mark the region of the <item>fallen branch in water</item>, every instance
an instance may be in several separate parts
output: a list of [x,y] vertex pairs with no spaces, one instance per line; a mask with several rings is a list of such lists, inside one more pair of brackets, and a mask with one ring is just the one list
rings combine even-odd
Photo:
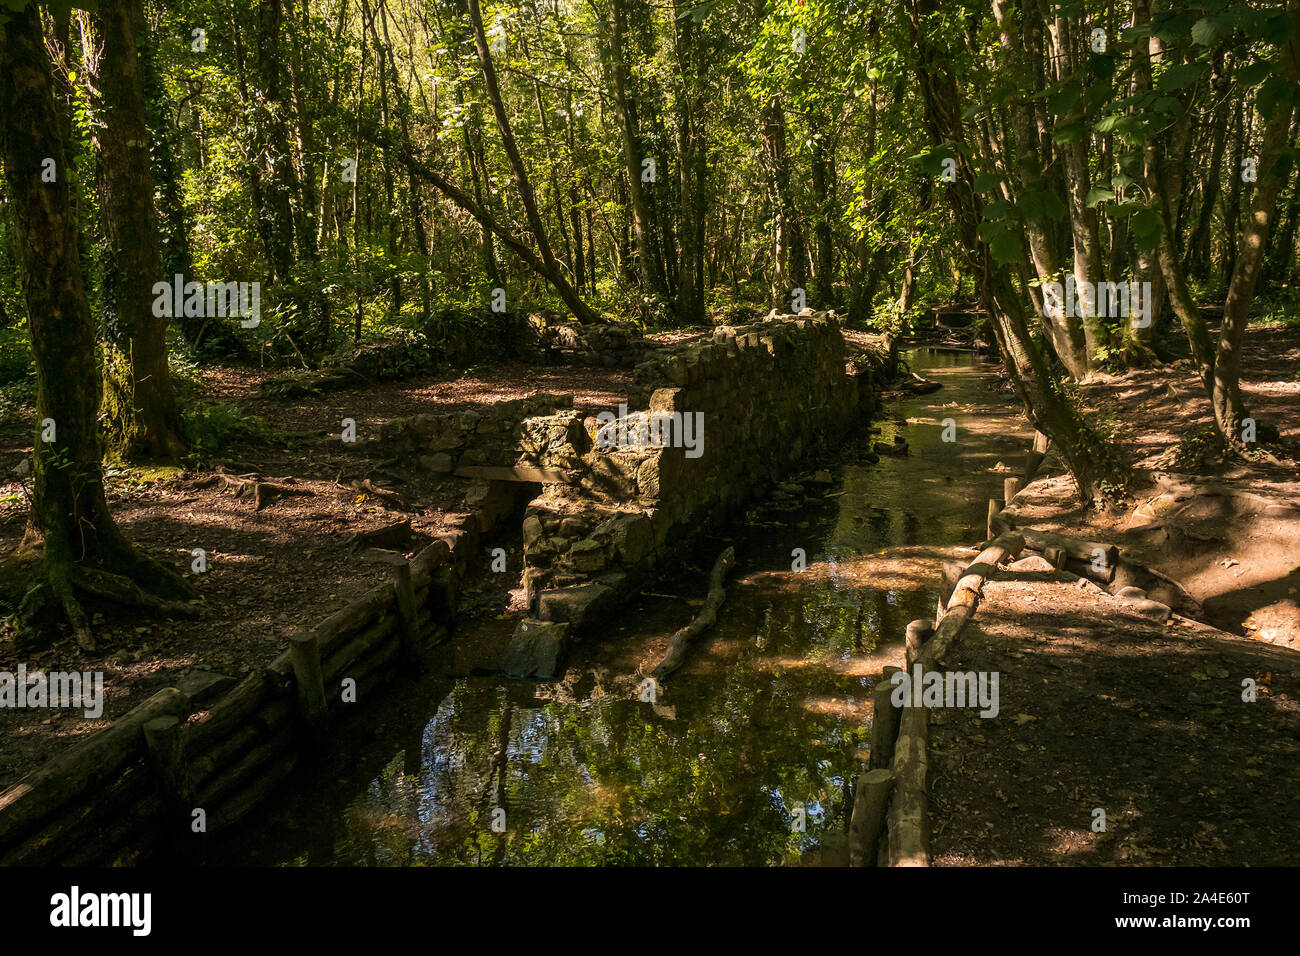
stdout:
[[657,680],[662,679],[680,666],[683,662],[690,643],[697,637],[716,623],[717,612],[725,599],[724,583],[726,576],[735,563],[735,547],[728,546],[718,557],[711,572],[708,594],[701,610],[691,623],[673,634],[668,651],[651,675]]

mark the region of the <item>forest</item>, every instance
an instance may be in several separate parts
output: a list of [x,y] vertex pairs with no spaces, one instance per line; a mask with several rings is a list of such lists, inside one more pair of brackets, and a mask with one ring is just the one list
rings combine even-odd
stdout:
[[1300,0],[85,0],[0,0],[0,865],[128,863],[367,865],[1294,865],[1300,825],[1275,805],[1300,779]]

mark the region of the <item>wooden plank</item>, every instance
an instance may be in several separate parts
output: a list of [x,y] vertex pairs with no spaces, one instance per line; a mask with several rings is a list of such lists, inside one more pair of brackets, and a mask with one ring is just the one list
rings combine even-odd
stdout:
[[126,760],[144,755],[143,726],[157,717],[187,715],[190,702],[177,688],[164,688],[103,730],[55,757],[0,794],[0,847],[29,829],[40,819],[50,815],[70,799],[80,797],[91,787],[112,777]]

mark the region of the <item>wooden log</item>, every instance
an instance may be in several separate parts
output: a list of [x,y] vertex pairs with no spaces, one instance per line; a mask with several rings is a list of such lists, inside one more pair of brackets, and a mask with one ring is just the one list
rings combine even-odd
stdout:
[[456,568],[449,563],[435,569],[430,575],[427,594],[424,604],[433,616],[434,620],[448,627],[454,626],[458,604],[459,578]]
[[860,774],[857,779],[850,825],[850,856],[849,863],[850,867],[872,866],[876,864],[879,843],[884,827],[887,804],[895,779],[891,770],[877,769]]
[[135,857],[152,842],[171,839],[174,835],[165,831],[159,832],[158,820],[169,809],[165,799],[155,793],[147,793],[125,807],[97,831],[93,839],[73,841],[56,863],[61,866],[115,865],[123,856]]
[[95,786],[113,777],[126,760],[142,756],[144,748],[142,727],[149,721],[162,716],[178,716],[188,712],[189,701],[177,688],[166,688],[153,695],[108,727],[53,758],[0,794],[0,848],[30,832],[37,821],[54,813],[68,800],[81,797]]
[[1067,558],[1067,553],[1064,548],[1056,545],[1049,545],[1043,550],[1044,557],[1058,570],[1064,569]]
[[929,834],[927,789],[928,777],[928,710],[921,705],[903,707],[893,766],[895,785],[888,814],[891,866],[929,866]]
[[1113,545],[1098,541],[1085,539],[1024,527],[1017,527],[1013,516],[1004,511],[998,517],[994,527],[999,534],[1014,530],[1024,538],[1024,547],[1046,554],[1047,547],[1058,547],[1064,550],[1069,558],[1091,564],[1099,552],[1113,575],[1113,567],[1118,561],[1118,549]]
[[919,618],[909,623],[906,628],[905,641],[906,669],[910,672],[911,666],[919,655],[923,644],[933,632],[935,626],[930,622]]
[[965,570],[966,563],[953,560],[946,560],[941,563],[941,577],[943,585],[941,597],[941,605],[946,603],[948,596],[952,593]]
[[228,829],[245,819],[247,815],[271,795],[296,767],[297,760],[291,755],[288,759],[267,764],[254,781],[229,796],[225,802],[215,807],[208,819],[210,832]]
[[247,717],[264,704],[272,695],[273,687],[266,670],[255,670],[214,704],[203,721],[187,725],[187,746],[192,755],[214,745],[242,726]]
[[300,738],[299,728],[289,727],[254,746],[198,788],[195,795],[196,806],[208,809],[214,806],[229,794],[236,791],[251,778],[259,774],[265,764],[277,762],[285,754],[293,750]]
[[725,599],[725,577],[735,563],[735,547],[728,546],[717,558],[710,574],[708,593],[703,606],[693,621],[673,634],[666,654],[652,672],[654,679],[661,680],[681,665],[691,642],[716,622],[717,612]]
[[450,557],[450,548],[445,540],[438,539],[434,541],[414,556],[411,560],[413,585],[417,591],[428,588],[430,575],[437,568],[446,564]]
[[288,697],[271,701],[248,718],[245,723],[200,756],[190,758],[190,770],[192,785],[197,788],[205,785],[209,778],[223,770],[237,760],[240,755],[261,741],[289,728],[296,709],[295,705]]
[[1023,482],[1021,478],[1015,477],[1008,477],[1004,479],[1004,502],[1008,508],[1023,486]]
[[394,595],[391,584],[383,583],[369,590],[356,600],[330,615],[314,627],[314,632],[319,636],[321,654],[327,656],[340,640],[370,625],[394,608]]
[[400,620],[394,615],[363,631],[348,642],[337,649],[323,664],[323,671],[325,682],[331,689],[337,686],[338,679],[361,658],[376,648],[391,642],[399,627]]
[[900,711],[892,705],[891,699],[894,688],[892,680],[894,674],[901,671],[897,666],[888,666],[883,669],[881,679],[873,686],[872,697],[873,704],[869,769],[882,769],[890,767],[893,758],[895,739],[897,735]]
[[[928,778],[928,709],[915,703],[915,696],[902,709],[891,767],[895,775],[895,787],[889,810],[889,857],[891,866],[928,866],[929,831],[926,787]],[[948,601],[943,618],[932,637],[923,646],[911,670],[913,681],[918,667],[922,675],[940,661],[977,606],[983,583],[1002,562],[1013,559],[1025,548],[1025,541],[1017,532],[1007,532],[994,539],[970,564]]]
[[412,578],[412,570],[409,562],[405,562],[393,568],[393,583],[400,624],[398,631],[400,636],[403,656],[407,665],[413,672],[418,673],[422,670],[422,651]]
[[315,632],[303,631],[290,638],[290,650],[296,682],[296,693],[301,715],[308,726],[318,728],[325,718],[326,710],[319,640]]
[[175,809],[181,809],[191,801],[192,793],[186,762],[185,747],[186,740],[178,717],[170,715],[153,719],[144,725],[144,736],[150,761],[161,783],[163,796]]
[[[354,663],[339,679],[350,678],[356,682],[357,702],[364,700],[363,692],[382,683],[381,676],[394,665],[399,655],[400,645],[396,642],[390,642],[377,648]],[[331,706],[343,706],[341,693],[335,695],[331,702]]]
[[1036,432],[1032,448],[1026,455],[1026,460],[1022,476],[1024,485],[1030,484],[1045,458],[1049,445],[1049,441],[1046,435],[1041,432]]
[[100,833],[119,815],[128,811],[133,804],[150,797],[157,799],[157,785],[151,768],[140,760],[121,769],[117,778],[106,782],[96,790],[94,798],[69,801],[58,813],[43,820],[0,856],[0,866],[47,866],[55,864],[79,845],[97,844]]

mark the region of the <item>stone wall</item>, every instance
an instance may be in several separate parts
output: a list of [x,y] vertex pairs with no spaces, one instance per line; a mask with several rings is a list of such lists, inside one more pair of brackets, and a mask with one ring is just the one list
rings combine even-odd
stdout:
[[572,320],[557,320],[543,312],[528,317],[533,330],[534,344],[541,360],[549,364],[596,366],[610,368],[632,368],[658,347],[657,343],[647,340],[634,324],[621,321],[582,324]]
[[[588,417],[583,423],[586,440],[572,444],[570,458],[582,461],[566,481],[544,485],[543,493],[529,504],[524,523],[525,587],[533,613],[540,619],[581,628],[605,607],[612,606],[663,564],[672,562],[701,534],[731,517],[787,474],[806,466],[871,410],[874,398],[869,371],[847,372],[845,343],[834,313],[773,317],[748,326],[716,328],[712,338],[653,353],[637,367],[627,416],[612,423]],[[702,415],[703,427],[698,456],[678,442],[692,436],[675,428],[664,436],[670,447],[635,447],[638,430],[652,414]],[[631,443],[622,447],[602,447],[599,438],[622,426]]]

